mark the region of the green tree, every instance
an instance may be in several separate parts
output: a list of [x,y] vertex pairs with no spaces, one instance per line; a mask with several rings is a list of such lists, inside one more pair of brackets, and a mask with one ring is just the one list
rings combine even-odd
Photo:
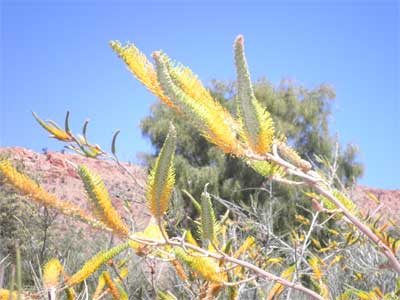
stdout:
[[[337,152],[337,182],[341,182],[346,186],[352,186],[362,174],[363,169],[361,164],[357,161],[357,148],[351,145],[336,149],[337,140],[329,133],[329,118],[332,114],[331,105],[335,98],[335,91],[329,86],[324,84],[312,89],[299,86],[288,80],[284,80],[276,87],[265,79],[261,79],[254,84],[255,95],[271,114],[278,132],[285,135],[290,145],[294,147],[302,157],[314,162],[316,166],[320,165],[314,155],[321,157],[333,164]],[[182,116],[160,103],[156,103],[151,108],[151,114],[142,120],[141,125],[143,135],[149,138],[158,153],[167,134],[169,121],[173,120],[179,137],[176,152],[177,185],[178,189],[188,189],[198,199],[206,183],[209,183],[209,191],[215,195],[234,202],[242,201],[246,203],[250,197],[254,197],[259,194],[260,190],[267,182],[264,178],[247,166],[243,161],[224,154],[188,125]],[[278,228],[286,227],[287,220],[293,216],[296,208],[292,201],[303,198],[297,189],[276,186],[274,190],[274,196],[284,201],[277,202],[278,220],[277,224]],[[217,81],[213,81],[210,89],[214,97],[235,114],[235,106],[236,88],[234,84]],[[143,155],[147,164],[151,164],[155,156]]]

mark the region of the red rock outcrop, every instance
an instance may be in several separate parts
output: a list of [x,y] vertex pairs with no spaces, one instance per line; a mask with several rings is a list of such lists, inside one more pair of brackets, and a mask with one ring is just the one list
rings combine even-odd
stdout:
[[[27,173],[33,176],[49,191],[55,193],[59,198],[71,201],[88,208],[88,203],[85,198],[83,186],[76,171],[76,166],[82,164],[86,165],[90,169],[99,174],[103,179],[115,204],[121,213],[125,212],[122,206],[124,201],[131,202],[132,209],[135,221],[141,229],[148,221],[150,215],[147,210],[144,201],[144,192],[140,185],[145,185],[146,171],[142,167],[126,163],[122,164],[133,175],[135,181],[123,170],[113,162],[109,161],[86,158],[78,155],[67,153],[50,152],[42,154],[26,149],[18,147],[11,148],[0,148],[0,154],[7,155],[16,163],[20,163],[25,168]],[[380,205],[380,210],[386,219],[393,219],[400,223],[400,190],[386,190],[361,186],[357,186],[351,193],[352,198],[359,206],[363,212],[374,211]],[[378,201],[372,200],[368,193],[374,194]]]
[[400,190],[385,190],[381,189],[362,186],[357,186],[351,193],[353,199],[358,205],[364,213],[373,212],[377,210],[382,213],[383,219],[388,220],[393,220],[400,224]]
[[[69,153],[49,152],[41,154],[35,152],[24,148],[16,147],[10,148],[0,148],[0,155],[8,157],[15,165],[21,167],[24,173],[28,174],[32,178],[36,180],[48,191],[56,195],[60,200],[69,201],[90,210],[89,202],[87,201],[83,185],[76,170],[76,166],[81,165],[86,165],[89,169],[98,174],[102,177],[112,199],[113,203],[117,209],[126,218],[128,214],[123,206],[125,201],[129,203],[131,208],[131,215],[134,219],[136,228],[141,229],[147,224],[150,216],[145,204],[143,188],[139,187],[145,185],[146,173],[144,168],[127,163],[122,164],[126,170],[121,169],[116,163],[110,161],[87,158],[74,154]],[[133,179],[128,175],[127,170],[135,178]]]

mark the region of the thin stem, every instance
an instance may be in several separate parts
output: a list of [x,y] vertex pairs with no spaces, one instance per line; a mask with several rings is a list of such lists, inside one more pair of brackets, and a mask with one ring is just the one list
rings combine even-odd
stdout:
[[224,286],[235,286],[243,284],[254,280],[257,279],[257,276],[253,276],[249,278],[248,278],[235,282],[223,282]]
[[324,188],[317,184],[313,184],[313,188],[321,194],[327,198],[339,208],[342,212],[357,228],[380,248],[382,253],[387,257],[391,266],[396,272],[400,274],[400,263],[392,252],[390,248],[382,242],[380,238],[374,234],[371,230],[349,211],[347,209],[331,192],[325,190]]
[[[318,212],[314,214],[311,222],[310,227],[304,239],[304,240],[299,257],[296,262],[296,271],[294,275],[293,282],[296,282],[299,277],[298,272],[299,269],[301,265],[301,263],[304,257],[305,252],[308,246],[308,242],[315,227],[318,217],[319,213]],[[287,295],[286,299],[290,300],[292,290],[289,290],[287,294]],[[297,251],[294,252],[297,253]]]
[[305,172],[281,158],[278,153],[276,143],[273,146],[273,153],[268,153],[264,155],[260,155],[249,152],[247,154],[248,158],[259,160],[266,160],[271,161],[285,168],[286,172],[291,175],[294,175],[302,179],[307,185],[332,202],[350,222],[356,226],[360,232],[367,236],[370,240],[378,246],[383,254],[388,258],[391,268],[395,271],[400,274],[400,263],[389,247],[382,242],[380,238],[376,235],[364,224],[345,207],[326,187],[321,184],[322,180],[318,175],[318,174],[312,171]]
[[295,289],[299,291],[303,292],[308,295],[315,299],[324,300],[324,298],[315,292],[301,285],[287,280],[266,271],[248,262],[223,254],[210,252],[206,250],[188,243],[174,240],[164,241],[155,240],[146,238],[140,238],[132,236],[131,239],[137,242],[141,243],[161,246],[162,245],[169,245],[182,247],[183,243],[185,247],[201,254],[207,257],[210,257],[218,260],[222,260],[230,262],[246,268],[252,271],[257,274],[257,277],[261,278],[267,281],[274,281],[279,283],[289,288]]
[[16,274],[17,292],[17,300],[21,300],[22,286],[22,281],[21,276],[22,278],[21,269],[21,258],[19,245],[17,243],[16,248]]

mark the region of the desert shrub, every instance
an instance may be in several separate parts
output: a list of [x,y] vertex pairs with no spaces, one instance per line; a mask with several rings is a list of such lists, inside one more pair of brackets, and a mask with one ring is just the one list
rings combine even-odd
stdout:
[[[243,37],[239,36],[234,45],[237,81],[236,117],[226,110],[209,92],[189,69],[173,62],[162,52],[153,52],[155,68],[134,45],[121,46],[117,41],[110,45],[125,62],[136,77],[152,92],[194,126],[207,141],[232,158],[241,160],[250,168],[264,177],[270,185],[258,190],[245,201],[229,201],[213,193],[210,184],[205,184],[200,195],[193,195],[188,191],[182,191],[186,198],[175,192],[175,173],[174,160],[179,136],[173,124],[168,122],[168,133],[149,174],[145,191],[148,208],[152,217],[144,231],[133,231],[114,206],[102,178],[83,165],[77,168],[93,210],[89,212],[71,203],[61,201],[14,167],[7,159],[0,162],[0,171],[4,181],[22,194],[45,207],[76,218],[103,232],[115,242],[100,246],[101,251],[89,258],[78,269],[70,269],[57,258],[50,259],[44,266],[40,282],[36,280],[39,292],[34,294],[22,291],[20,284],[16,293],[26,297],[40,297],[46,295],[53,300],[58,292],[68,299],[88,297],[96,299],[110,296],[114,299],[142,298],[178,299],[306,299],[391,299],[399,296],[400,263],[398,257],[400,241],[388,233],[388,224],[379,222],[379,218],[373,214],[363,214],[343,190],[336,188],[337,179],[323,169],[331,170],[328,159],[320,156],[317,167],[305,160],[294,150],[269,113],[257,100],[252,86],[244,53]],[[123,168],[116,154],[116,133],[112,139],[111,154],[88,142],[84,126],[83,135],[75,135],[69,130],[68,112],[64,129],[53,122],[44,122],[34,113],[36,120],[57,139],[66,143],[68,148],[88,157],[112,159]],[[290,186],[293,191],[303,188],[298,195],[306,195],[309,202],[308,207],[296,202],[294,225],[290,231],[280,233],[275,227],[276,202],[282,201],[271,190],[271,182]],[[350,282],[351,276],[369,277],[367,281],[380,286],[355,285]],[[192,218],[185,218],[185,211],[181,208],[187,199],[198,213]],[[128,284],[129,278],[142,278],[146,283],[138,287]],[[131,264],[135,259],[144,263],[143,275]],[[0,299],[6,298],[15,289],[12,283],[10,290],[0,290]],[[163,282],[159,275],[175,273]],[[176,223],[190,222],[186,229]],[[217,202],[224,209],[214,210]],[[164,269],[164,263],[169,267],[163,272],[155,271]],[[338,225],[333,228],[329,225],[333,222]],[[339,286],[336,277],[343,281]]]

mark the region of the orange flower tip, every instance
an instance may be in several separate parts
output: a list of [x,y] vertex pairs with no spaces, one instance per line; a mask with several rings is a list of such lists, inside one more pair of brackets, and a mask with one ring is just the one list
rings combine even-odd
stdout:
[[236,43],[238,43],[243,44],[244,42],[244,38],[242,34],[239,34],[236,39]]
[[159,58],[161,55],[161,51],[160,50],[158,51],[153,51],[152,53],[152,57],[155,59]]

